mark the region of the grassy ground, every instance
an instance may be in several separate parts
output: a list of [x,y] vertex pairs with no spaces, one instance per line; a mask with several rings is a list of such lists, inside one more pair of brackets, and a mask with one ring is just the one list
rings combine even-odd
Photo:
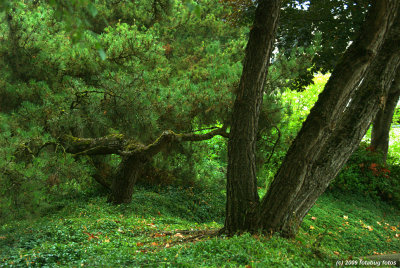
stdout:
[[132,204],[117,207],[107,204],[104,197],[91,197],[87,199],[65,201],[64,206],[59,212],[36,219],[4,223],[0,228],[0,267],[67,267],[90,266],[123,267],[141,266],[160,267],[191,267],[196,266],[207,267],[236,266],[251,267],[314,267],[335,266],[336,260],[356,259],[360,256],[397,252],[400,248],[400,211],[382,202],[374,201],[361,196],[337,192],[329,192],[323,195],[304,220],[299,235],[292,241],[275,236],[244,235],[231,238],[214,236],[215,231],[222,226],[224,210],[224,194],[218,191],[195,191],[191,189],[142,189],[135,191]]

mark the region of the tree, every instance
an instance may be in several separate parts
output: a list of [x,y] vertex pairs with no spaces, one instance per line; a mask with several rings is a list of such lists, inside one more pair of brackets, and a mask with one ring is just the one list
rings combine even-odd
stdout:
[[109,199],[110,202],[117,204],[126,203],[130,203],[134,187],[137,180],[146,164],[157,154],[164,148],[172,143],[177,143],[187,141],[200,141],[210,139],[217,135],[228,137],[225,128],[218,128],[206,134],[177,134],[171,131],[166,131],[155,141],[151,144],[147,145],[142,144],[134,140],[125,138],[124,135],[111,135],[95,139],[85,138],[79,138],[67,135],[63,137],[61,142],[65,147],[67,152],[77,155],[97,155],[114,154],[121,155],[122,159],[116,171],[112,176],[112,183],[110,186],[111,193]]
[[[321,71],[323,72],[332,71],[341,55],[343,54],[349,41],[352,40],[359,29],[370,1],[339,0],[341,1],[309,1],[307,9],[299,9],[297,5],[306,2],[300,0],[298,4],[291,1],[283,13],[281,23],[279,29],[278,48],[290,51],[294,47],[310,43],[313,37],[312,32],[318,32],[322,34],[322,45],[320,50],[314,55],[312,68],[307,70],[303,70],[302,74],[295,80],[294,85],[298,88],[308,84],[312,78],[315,71]],[[383,153],[383,159],[385,162],[388,149],[388,143],[391,118],[393,114],[398,97],[394,95],[388,97],[388,103],[385,108],[381,108],[373,124],[371,146],[375,148]]]
[[346,49],[350,41],[355,39],[359,31],[371,1],[367,0],[346,0],[328,1],[312,0],[310,1],[286,1],[285,10],[282,14],[281,22],[279,27],[277,39],[278,39],[277,46],[280,50],[284,50],[285,54],[289,54],[293,49],[299,46],[308,46],[313,40],[317,32],[320,36],[321,41],[321,46],[318,53],[313,54],[312,65],[307,68],[303,69],[301,74],[294,82],[293,86],[299,90],[311,83],[315,72],[321,72],[323,73],[332,72],[338,61]]
[[[285,236],[291,236],[295,235],[303,218],[341,168],[358,144],[368,127],[379,106],[379,96],[385,97],[383,85],[380,81],[384,81],[385,86],[391,84],[393,77],[393,70],[397,69],[398,32],[400,25],[398,19],[393,23],[400,1],[380,1],[373,3],[358,38],[352,43],[333,71],[332,75],[289,150],[266,195],[259,204],[256,196],[245,189],[253,189],[254,181],[251,164],[240,168],[245,171],[233,181],[230,177],[235,170],[233,166],[228,166],[227,201],[227,218],[224,229],[229,233],[260,230],[278,232]],[[232,150],[230,156],[238,162],[251,163],[252,156],[251,152]],[[241,136],[243,142],[252,140],[251,132],[247,132],[243,128],[230,133],[230,143]],[[237,206],[237,213],[228,213],[233,200],[237,203],[241,202],[242,206]],[[253,67],[251,71],[262,70],[264,63]],[[248,99],[249,103],[255,102],[260,95],[252,95],[252,99]],[[234,114],[232,126],[242,118]],[[235,104],[240,101],[243,93],[239,90]],[[367,97],[375,85],[372,99]],[[246,64],[241,78],[246,77]],[[253,116],[257,115],[256,110],[252,110]],[[239,196],[236,200],[229,196]],[[254,24],[257,25],[257,12]],[[249,44],[253,41],[250,35]],[[229,217],[240,217],[234,220]]]
[[[93,168],[102,167],[100,161],[109,163],[117,170],[110,173],[108,181],[95,176],[103,185],[111,188],[110,201],[117,203],[130,201],[134,183],[139,175],[147,169],[165,167],[179,177],[177,165],[168,167],[169,160],[179,153],[179,157],[189,155],[191,145],[184,145],[183,141],[204,140],[224,133],[218,130],[223,124],[229,112],[233,96],[232,91],[240,76],[243,33],[245,29],[232,27],[221,19],[227,11],[215,1],[203,1],[199,4],[193,1],[148,1],[137,3],[130,1],[97,1],[95,7],[98,13],[95,17],[87,16],[85,9],[71,16],[101,22],[100,14],[108,23],[92,23],[87,30],[75,30],[81,34],[80,41],[72,40],[70,24],[58,19],[57,8],[47,5],[47,1],[9,1],[10,7],[1,15],[6,23],[0,25],[0,32],[3,37],[0,41],[0,105],[0,135],[1,153],[0,170],[6,179],[0,182],[6,184],[5,192],[17,185],[29,185],[35,181],[42,192],[47,190],[46,179],[57,176],[62,185],[70,184],[73,180],[90,181],[89,175],[102,172]],[[150,6],[159,12],[161,5],[150,5],[156,3],[171,3],[171,16],[154,16],[146,11]],[[100,59],[98,43],[104,50],[107,60]],[[209,129],[210,133],[196,134],[198,129]],[[188,163],[184,164],[186,171],[192,168]],[[66,159],[70,165],[58,164]],[[156,156],[161,149],[164,157]]]
[[383,155],[383,161],[386,162],[387,155],[389,146],[389,134],[391,127],[393,117],[400,95],[400,77],[397,77],[391,86],[393,87],[390,89],[389,94],[385,100],[385,104],[381,106],[372,124],[372,128],[371,145],[374,150],[381,152]]
[[246,49],[246,55],[244,60],[242,76],[236,94],[236,100],[233,109],[231,126],[228,147],[227,194],[227,199],[225,229],[229,232],[249,229],[254,219],[250,213],[259,202],[257,190],[257,184],[255,164],[255,155],[259,116],[263,98],[263,92],[265,79],[268,69],[269,63],[269,59],[273,50],[274,37],[278,22],[280,10],[280,1],[274,0],[272,1],[259,1],[255,16],[254,24],[250,32],[249,39]]
[[[303,90],[305,86],[313,83],[314,73],[319,72],[325,73],[332,72],[338,61],[346,49],[350,41],[355,39],[364,19],[369,6],[371,2],[370,0],[338,0],[334,1],[308,0],[283,0],[282,5],[281,16],[276,38],[276,45],[280,53],[289,59],[295,54],[296,58],[300,58],[304,55],[304,51],[295,51],[301,48],[311,47],[317,38],[319,42],[318,52],[308,53],[311,58],[311,62],[305,65],[301,65],[301,59],[299,63],[299,74],[293,79],[291,79],[292,85],[290,87],[297,90]],[[256,1],[244,0],[222,0],[222,2],[233,7],[234,12],[227,18],[235,24],[243,24],[250,25],[254,18],[254,12],[256,8]]]

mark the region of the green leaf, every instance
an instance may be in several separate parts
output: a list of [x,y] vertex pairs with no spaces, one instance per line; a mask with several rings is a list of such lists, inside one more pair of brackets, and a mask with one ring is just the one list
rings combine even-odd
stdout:
[[94,17],[98,14],[98,10],[97,9],[93,3],[89,3],[87,7],[87,9],[92,17]]
[[104,50],[102,49],[98,49],[98,51],[99,55],[102,60],[105,60],[107,56]]
[[197,5],[195,6],[193,11],[196,16],[199,17],[201,16],[201,9],[199,5]]

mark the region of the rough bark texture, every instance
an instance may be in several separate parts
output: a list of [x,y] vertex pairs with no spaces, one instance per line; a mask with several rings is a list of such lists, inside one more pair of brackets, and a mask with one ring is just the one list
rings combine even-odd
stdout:
[[[400,24],[398,19],[393,23],[400,1],[374,1],[358,40],[352,44],[336,68],[295,140],[291,146],[270,188],[261,203],[257,228],[274,232],[279,231],[282,235],[290,237],[295,235],[303,218],[318,198],[325,190],[331,180],[335,177],[356,147],[363,136],[379,107],[381,98],[386,96],[384,90],[393,81],[394,73],[398,65],[398,58],[397,51],[400,46],[397,39]],[[392,25],[396,26],[389,32],[388,30]]]
[[277,24],[280,11],[280,0],[260,0],[258,3],[253,26],[250,32],[249,40],[246,49],[246,55],[244,60],[242,77],[236,94],[236,98],[233,109],[232,121],[228,146],[227,193],[226,219],[224,230],[228,233],[232,233],[243,230],[248,230],[254,221],[255,215],[251,213],[259,202],[259,197],[257,191],[256,178],[255,155],[256,137],[258,126],[258,120],[263,97],[264,83],[268,68],[270,56],[272,52]]
[[132,196],[135,184],[138,178],[142,171],[142,167],[144,166],[146,161],[140,157],[134,156],[125,156],[119,165],[112,181],[111,189],[111,193],[108,199],[108,201],[115,204],[130,203],[132,200]]
[[[152,144],[144,145],[131,139],[127,139],[124,135],[120,134],[107,136],[99,138],[80,138],[67,135],[61,138],[60,142],[64,145],[65,151],[77,155],[94,155],[117,154],[122,156],[122,160],[116,171],[113,175],[111,187],[111,193],[108,201],[117,204],[132,202],[131,201],[134,186],[139,176],[142,174],[143,168],[147,162],[169,144],[174,142],[195,141],[201,141],[210,139],[217,135],[228,137],[225,126],[222,128],[218,128],[206,134],[177,134],[172,131],[165,131]],[[106,187],[108,185],[101,183]]]
[[396,79],[391,88],[384,107],[380,108],[373,122],[372,130],[371,145],[375,150],[381,152],[383,155],[383,161],[386,162],[387,155],[389,146],[389,134],[395,109],[399,99],[400,95],[400,75],[398,75]]

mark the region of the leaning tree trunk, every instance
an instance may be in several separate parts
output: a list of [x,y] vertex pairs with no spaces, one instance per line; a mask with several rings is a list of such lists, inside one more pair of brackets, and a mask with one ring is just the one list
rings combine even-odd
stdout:
[[[335,69],[324,90],[289,150],[267,194],[261,202],[258,228],[274,232],[279,231],[284,236],[290,237],[295,235],[305,215],[334,178],[355,149],[364,135],[381,104],[381,99],[387,96],[385,90],[389,88],[399,63],[399,29],[400,23],[398,16],[393,24],[400,1],[374,1],[359,39],[351,46]],[[386,41],[380,50],[381,42]]]
[[389,144],[389,134],[392,122],[393,117],[400,95],[400,83],[393,83],[392,85],[393,89],[391,89],[387,99],[385,107],[380,108],[373,122],[372,127],[371,147],[375,150],[381,152],[383,155],[383,160],[385,164],[388,152]]
[[227,193],[226,217],[224,230],[228,233],[232,233],[241,230],[247,230],[254,222],[254,215],[250,213],[259,202],[259,197],[257,192],[255,158],[256,137],[258,126],[258,120],[263,97],[263,89],[269,63],[269,59],[273,49],[273,45],[280,11],[280,0],[260,0],[256,10],[255,19],[246,49],[246,54],[243,66],[243,71],[233,109],[232,121],[228,146]]

